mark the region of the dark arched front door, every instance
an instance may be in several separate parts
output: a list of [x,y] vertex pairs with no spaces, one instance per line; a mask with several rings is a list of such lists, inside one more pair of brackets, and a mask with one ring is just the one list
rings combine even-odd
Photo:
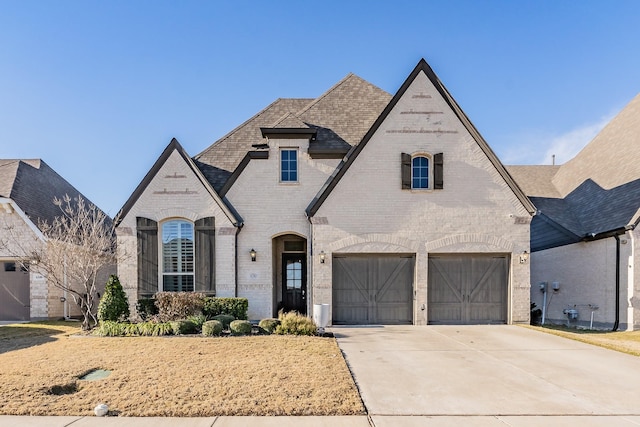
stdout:
[[306,314],[306,257],[305,253],[282,253],[282,275],[283,305],[284,311],[297,311],[302,314]]

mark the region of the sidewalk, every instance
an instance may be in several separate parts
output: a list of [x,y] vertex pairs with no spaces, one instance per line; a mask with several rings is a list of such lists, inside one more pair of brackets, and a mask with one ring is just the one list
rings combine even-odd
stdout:
[[295,426],[310,427],[420,427],[424,426],[445,427],[456,427],[460,426],[471,427],[536,427],[543,425],[558,427],[571,427],[579,425],[585,427],[640,427],[640,416],[372,416],[370,420],[367,416],[319,417],[220,417],[198,418],[182,418],[86,417],[52,417],[0,416],[0,427],[146,427],[242,427],[246,426],[267,427],[291,427]]

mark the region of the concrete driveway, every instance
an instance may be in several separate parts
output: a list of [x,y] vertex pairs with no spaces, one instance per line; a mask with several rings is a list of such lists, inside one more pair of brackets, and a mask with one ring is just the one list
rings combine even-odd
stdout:
[[612,425],[610,416],[634,425],[640,425],[640,358],[569,340],[517,326],[420,326],[340,327],[331,328],[352,372],[370,416],[382,422],[386,416],[420,415],[444,419],[448,416],[500,416],[504,421],[513,416],[524,422],[529,416],[549,415],[564,416],[569,425],[577,419],[588,421],[586,415],[597,415],[605,425]]

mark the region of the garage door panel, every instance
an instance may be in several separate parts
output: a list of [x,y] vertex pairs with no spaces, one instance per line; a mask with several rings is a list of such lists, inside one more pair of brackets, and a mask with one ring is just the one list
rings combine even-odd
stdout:
[[[30,320],[30,294],[29,273],[21,270],[18,263],[8,262],[0,262],[0,320]],[[12,271],[11,264],[16,271]]]
[[368,255],[334,255],[333,280],[333,324],[411,324],[413,317],[413,274],[414,258],[397,255],[366,254]]
[[508,258],[504,256],[480,255],[445,255],[429,257],[428,272],[428,323],[436,324],[440,323],[455,324],[484,323],[506,323],[507,315]]

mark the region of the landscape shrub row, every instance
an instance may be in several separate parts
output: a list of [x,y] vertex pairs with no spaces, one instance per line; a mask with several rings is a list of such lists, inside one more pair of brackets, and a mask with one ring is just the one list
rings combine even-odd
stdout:
[[160,292],[155,294],[155,298],[147,298],[138,300],[136,308],[139,315],[143,320],[147,320],[157,316],[160,321],[167,321],[184,319],[194,315],[203,314],[207,319],[211,319],[218,315],[231,315],[236,319],[247,320],[248,300],[244,298],[208,297],[201,293],[173,292]]

